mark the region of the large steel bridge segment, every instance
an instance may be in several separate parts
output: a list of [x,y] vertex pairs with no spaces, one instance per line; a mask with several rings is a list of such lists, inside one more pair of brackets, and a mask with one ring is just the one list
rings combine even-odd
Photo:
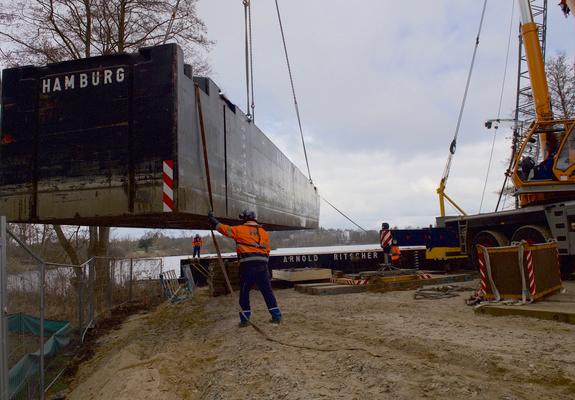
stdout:
[[197,84],[203,112],[215,213],[224,221],[234,221],[242,209],[249,208],[257,212],[259,221],[271,229],[301,229],[319,227],[319,198],[316,188],[246,116],[241,110],[222,95],[215,83],[208,78],[193,77],[191,68],[184,64],[182,52],[178,46],[170,44],[141,50],[137,53],[102,56],[53,64],[43,67],[23,67],[3,70],[2,113],[2,143],[0,147],[0,215],[6,215],[11,222],[195,229],[208,228],[206,215],[210,208],[195,90]]

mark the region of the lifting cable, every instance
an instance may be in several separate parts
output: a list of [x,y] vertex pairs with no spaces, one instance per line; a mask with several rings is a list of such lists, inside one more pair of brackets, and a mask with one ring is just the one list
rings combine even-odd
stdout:
[[313,184],[305,143],[304,139],[302,126],[300,113],[296,95],[292,72],[287,47],[283,26],[279,5],[278,0],[275,0],[276,9],[282,40],[286,61],[294,104],[302,144],[306,163],[309,181]]
[[[279,6],[278,0],[275,0],[276,9],[280,31],[282,39],[283,46],[290,83],[298,125],[308,174],[309,182],[313,184],[305,142],[303,132],[300,113],[295,88],[288,52],[283,25],[282,18]],[[362,227],[341,211],[325,198],[321,196],[319,197],[323,200],[337,212],[353,224],[366,233],[368,232]]]
[[329,205],[336,211],[344,217],[353,224],[366,233],[368,233],[366,229],[359,225],[349,217],[341,211],[335,206],[330,202],[322,196],[320,194],[320,198],[326,202]]
[[450,171],[452,160],[456,150],[457,140],[459,133],[469,90],[477,53],[480,41],[480,37],[483,25],[487,4],[487,0],[484,0],[482,12],[478,31],[475,42],[473,54],[467,78],[464,94],[461,105],[453,140],[450,145],[450,153],[443,173],[442,182],[446,182]]
[[[320,347],[296,344],[272,337],[265,332],[248,318],[241,309],[239,311],[253,328],[268,341],[276,343],[287,347],[326,352],[351,351],[362,351],[374,357],[381,358],[382,354],[375,353],[363,347]],[[195,84],[195,95],[199,125],[199,130],[203,153],[204,165],[210,206],[213,211],[214,208],[210,171],[209,169],[208,152],[203,114],[199,84]],[[218,263],[225,280],[227,288],[232,296],[235,297],[235,292],[232,287],[224,264],[219,245],[212,227],[210,230],[213,242],[217,253]]]
[[[255,121],[255,104],[254,89],[253,76],[254,78],[253,69],[253,59],[252,34],[251,0],[243,0],[244,10],[245,38],[245,62],[246,84],[246,107],[247,117],[249,121]],[[251,97],[251,105],[250,102],[250,95]]]
[[[505,89],[508,67],[509,61],[510,47],[512,35],[515,6],[515,1],[512,1],[512,6],[507,46],[506,54],[506,58],[502,83],[498,107],[497,120],[500,120],[502,104]],[[483,203],[490,172],[496,139],[498,130],[497,124],[494,128],[494,132],[488,165],[485,178],[479,209],[479,213],[481,213]]]

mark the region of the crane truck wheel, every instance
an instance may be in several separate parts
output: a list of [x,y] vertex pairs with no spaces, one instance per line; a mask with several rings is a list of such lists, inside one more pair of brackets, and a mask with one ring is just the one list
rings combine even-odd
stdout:
[[512,235],[511,242],[519,242],[523,240],[530,244],[545,243],[552,237],[551,233],[548,228],[538,225],[526,225],[517,229]]
[[487,231],[481,231],[474,236],[472,243],[472,248],[468,250],[471,252],[471,257],[472,265],[477,269],[479,269],[479,265],[477,251],[477,245],[481,245],[485,247],[495,247],[506,246],[510,243],[508,239],[503,233],[495,231],[485,230]]

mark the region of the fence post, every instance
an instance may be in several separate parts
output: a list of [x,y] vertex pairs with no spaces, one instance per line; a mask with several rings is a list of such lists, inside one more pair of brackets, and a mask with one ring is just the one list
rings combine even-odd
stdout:
[[40,400],[44,400],[45,396],[44,390],[45,386],[45,356],[44,352],[45,332],[45,269],[46,265],[43,263],[39,263],[40,275]]
[[106,259],[108,263],[108,283],[107,292],[108,308],[109,316],[111,316],[112,312],[113,304],[113,300],[112,296],[113,292],[112,288],[113,282],[114,272],[113,274],[113,269],[115,266],[114,260],[110,259]]
[[132,299],[133,289],[133,258],[130,258],[130,271],[129,290],[129,301],[133,300]]
[[0,400],[8,400],[9,390],[8,391],[9,381],[8,358],[8,346],[7,337],[8,333],[7,324],[7,274],[6,251],[6,218],[3,216],[0,217]]
[[89,282],[89,289],[88,287],[89,293],[89,318],[90,324],[95,324],[95,294],[94,296],[95,287],[94,289],[95,260],[96,259],[92,258],[89,263],[88,267],[89,277],[88,276]]
[[79,333],[81,338],[83,331],[83,293],[84,281],[85,273],[84,275],[85,267],[86,266],[82,266],[79,274],[75,273],[75,277],[82,277],[77,281],[78,289],[78,311],[79,309],[78,317]]

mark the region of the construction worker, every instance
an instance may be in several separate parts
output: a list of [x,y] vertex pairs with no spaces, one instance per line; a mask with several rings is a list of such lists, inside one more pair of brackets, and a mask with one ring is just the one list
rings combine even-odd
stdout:
[[222,234],[235,240],[237,254],[240,266],[240,292],[239,303],[241,308],[240,317],[240,327],[245,327],[249,325],[249,319],[251,315],[250,300],[249,295],[251,288],[255,283],[263,296],[271,316],[271,323],[277,324],[281,322],[282,316],[275,297],[271,287],[268,264],[270,249],[269,236],[265,229],[257,223],[256,216],[253,211],[245,210],[238,217],[245,223],[237,226],[230,226],[220,223],[215,217],[211,210],[208,214],[208,218],[213,228]]
[[401,252],[396,240],[395,239],[392,242],[391,248],[390,250],[392,266],[394,264],[400,263],[399,262],[401,258]]
[[193,254],[192,258],[195,258],[197,253],[197,257],[200,258],[200,253],[201,247],[203,244],[203,242],[199,234],[196,234],[194,238],[192,243],[193,245]]

